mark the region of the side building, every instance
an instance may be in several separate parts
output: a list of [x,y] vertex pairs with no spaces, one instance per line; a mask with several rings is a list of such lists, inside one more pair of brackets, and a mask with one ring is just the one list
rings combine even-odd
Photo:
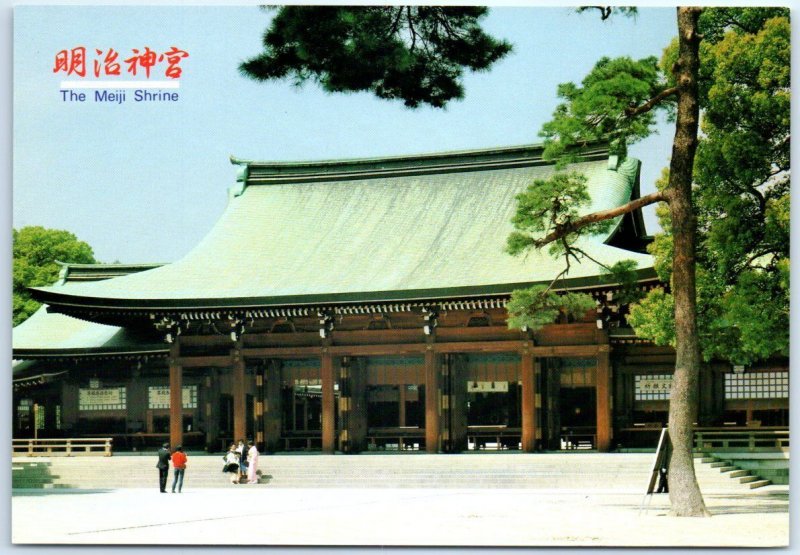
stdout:
[[[615,298],[619,287],[602,270],[620,260],[636,260],[640,288],[662,287],[652,267],[642,215],[637,211],[617,219],[609,232],[582,240],[581,249],[591,254],[554,285],[557,291],[582,291],[593,296],[597,309],[574,321],[564,316],[538,331],[508,330],[506,304],[513,290],[554,280],[563,265],[542,251],[515,258],[503,252],[519,192],[557,170],[542,158],[540,145],[487,150],[374,159],[291,163],[266,163],[232,159],[240,171],[226,210],[210,233],[184,259],[165,265],[65,265],[59,284],[31,290],[46,306],[13,331],[14,437],[113,437],[116,450],[147,448],[163,441],[216,451],[235,438],[252,438],[266,451],[307,449],[350,453],[378,449],[450,452],[496,447],[531,451],[586,447],[602,450],[651,444],[665,421],[675,353],[637,338],[625,323],[626,307]],[[700,426],[788,426],[788,360],[743,371],[726,364],[709,364],[702,375]],[[585,212],[616,207],[639,195],[639,161],[616,159],[599,144],[568,169],[586,174],[592,202]]]

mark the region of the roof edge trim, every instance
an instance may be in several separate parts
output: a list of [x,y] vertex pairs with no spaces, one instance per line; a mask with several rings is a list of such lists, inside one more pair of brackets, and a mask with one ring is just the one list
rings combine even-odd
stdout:
[[[489,295],[508,295],[514,290],[545,283],[540,281],[477,286],[460,286],[432,289],[301,295],[273,297],[212,298],[200,299],[131,299],[76,296],[49,289],[29,288],[35,299],[48,304],[48,309],[56,312],[89,311],[96,313],[107,312],[118,312],[145,313],[155,311],[182,311],[198,309],[207,310],[245,310],[264,307],[309,306],[332,306],[345,303],[416,302],[435,302],[442,299],[477,297]],[[590,276],[563,280],[554,290],[561,291],[613,286],[617,284],[604,276]],[[652,267],[636,269],[638,281],[657,281],[657,275]]]
[[[230,157],[231,163],[240,166],[237,179],[248,185],[257,185],[359,179],[473,171],[479,171],[536,165],[550,165],[556,162],[543,159],[544,145],[540,144],[438,153],[353,159],[283,162],[261,162]],[[608,160],[609,150],[606,142],[585,143],[577,153],[579,160],[586,161]]]

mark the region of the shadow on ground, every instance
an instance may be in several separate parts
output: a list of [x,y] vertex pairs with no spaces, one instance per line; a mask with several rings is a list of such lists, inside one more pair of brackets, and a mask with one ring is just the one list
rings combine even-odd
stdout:
[[77,495],[88,494],[109,493],[115,491],[112,489],[83,489],[61,488],[46,489],[12,489],[12,497],[30,497],[35,496],[39,497],[59,495]]
[[716,495],[707,495],[706,499],[709,510],[712,515],[722,515],[768,513],[789,513],[789,491],[785,492],[772,492],[758,495],[738,494]]
[[[719,515],[750,514],[776,514],[789,512],[789,491],[784,491],[756,494],[738,493],[722,494],[705,494],[704,498],[707,507],[712,516]],[[667,494],[656,494],[651,501],[647,500],[635,504],[631,503],[606,503],[605,506],[634,510],[656,511],[669,509],[669,500]],[[668,505],[664,506],[657,501],[664,501]]]

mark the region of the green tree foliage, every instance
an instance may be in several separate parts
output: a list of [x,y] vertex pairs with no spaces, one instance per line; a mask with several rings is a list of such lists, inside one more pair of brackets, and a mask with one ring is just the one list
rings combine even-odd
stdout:
[[297,85],[311,79],[319,83],[328,92],[369,91],[383,99],[401,99],[409,108],[425,104],[442,108],[450,100],[463,98],[462,76],[465,69],[483,71],[511,51],[511,44],[485,34],[478,23],[488,10],[482,7],[389,6],[349,7],[345,6],[287,6],[279,8],[263,38],[264,51],[259,55],[242,63],[239,70],[246,76],[261,81],[291,77]]
[[13,230],[13,326],[21,323],[36,311],[41,305],[30,297],[27,287],[45,286],[51,285],[57,281],[61,267],[55,262],[96,263],[92,249],[87,243],[78,240],[76,236],[68,231],[48,229],[36,225]]
[[[585,176],[576,172],[556,173],[549,178],[536,180],[517,196],[517,209],[512,221],[516,230],[507,239],[507,252],[513,255],[518,255],[536,246],[536,238],[547,235],[557,229],[568,227],[578,219],[581,209],[588,207],[591,202],[587,189]],[[554,257],[575,251],[574,243],[580,234],[602,233],[610,229],[612,221],[601,221],[589,225],[576,232],[564,235],[559,241],[550,244],[549,251]]]
[[533,287],[521,290],[515,290],[507,306],[509,315],[508,326],[513,329],[528,329],[535,332],[548,324],[554,323],[560,314],[579,319],[583,318],[589,310],[595,309],[595,302],[589,295],[576,293],[557,294],[545,286],[533,286]]
[[[723,358],[737,364],[749,364],[777,353],[789,354],[789,269],[790,26],[786,11],[759,8],[742,10],[708,10],[701,21],[715,42],[707,42],[701,52],[701,100],[703,108],[702,139],[696,152],[694,201],[700,233],[697,253],[698,326],[704,359]],[[674,323],[669,311],[655,310],[653,306],[671,302],[670,296],[662,291],[652,291],[641,305],[632,307],[630,321],[639,335],[661,344],[674,344]],[[660,207],[658,214],[665,233],[658,236],[650,248],[662,281],[671,279],[672,229],[668,211]],[[668,64],[673,54],[669,48],[664,57]]]
[[[517,195],[517,207],[512,222],[516,231],[512,232],[507,239],[506,252],[515,256],[523,254],[529,250],[540,247],[541,238],[573,226],[581,218],[581,211],[591,204],[584,175],[574,172],[560,172],[546,179],[535,180],[525,191]],[[553,281],[550,286],[536,286],[526,289],[513,291],[507,309],[509,313],[508,326],[512,329],[528,329],[534,331],[556,320],[557,316],[562,313],[574,318],[582,318],[596,303],[588,294],[576,293],[557,294],[550,289],[560,278],[568,274],[572,260],[577,263],[591,256],[575,244],[581,235],[607,233],[613,224],[614,220],[601,220],[564,234],[556,241],[549,243],[549,253],[556,257],[564,256],[565,268]],[[635,284],[635,262],[627,261],[603,268],[612,281],[624,284],[623,291],[632,299],[638,299]]]
[[604,57],[600,59],[579,86],[571,82],[559,84],[558,97],[564,100],[555,110],[552,120],[543,125],[540,135],[544,138],[546,147],[545,156],[550,159],[571,160],[567,154],[590,141],[608,140],[613,154],[625,156],[629,144],[648,136],[653,132],[656,120],[652,112],[635,113],[637,107],[644,104],[665,89],[666,80],[659,68],[657,57],[652,57],[636,60],[626,57],[612,59]]

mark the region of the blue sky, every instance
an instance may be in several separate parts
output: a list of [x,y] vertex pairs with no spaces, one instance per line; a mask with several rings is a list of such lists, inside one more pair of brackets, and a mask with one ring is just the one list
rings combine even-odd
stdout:
[[[14,228],[30,225],[67,229],[92,245],[99,260],[106,262],[168,262],[180,258],[202,239],[224,209],[227,188],[234,183],[235,171],[228,156],[264,160],[304,160],[403,154],[501,146],[539,142],[537,132],[556,106],[556,84],[581,80],[600,56],[658,56],[675,33],[675,8],[642,9],[636,19],[620,18],[604,23],[594,14],[577,15],[567,8],[493,8],[483,27],[514,44],[514,52],[488,72],[467,76],[466,99],[443,110],[404,108],[401,103],[378,100],[367,94],[327,95],[311,83],[299,89],[287,82],[258,83],[242,78],[236,70],[239,62],[260,52],[260,38],[271,16],[253,7],[132,7],[24,6],[14,10]],[[126,104],[64,103],[58,89],[63,76],[52,72],[56,52],[79,45],[115,49],[124,55],[145,45],[161,51],[175,45],[191,54],[184,62],[178,103],[138,104],[129,100]],[[673,129],[663,124],[660,134],[634,147],[632,154],[643,160],[643,195],[668,161]],[[651,232],[655,224],[651,210],[647,220]]]

